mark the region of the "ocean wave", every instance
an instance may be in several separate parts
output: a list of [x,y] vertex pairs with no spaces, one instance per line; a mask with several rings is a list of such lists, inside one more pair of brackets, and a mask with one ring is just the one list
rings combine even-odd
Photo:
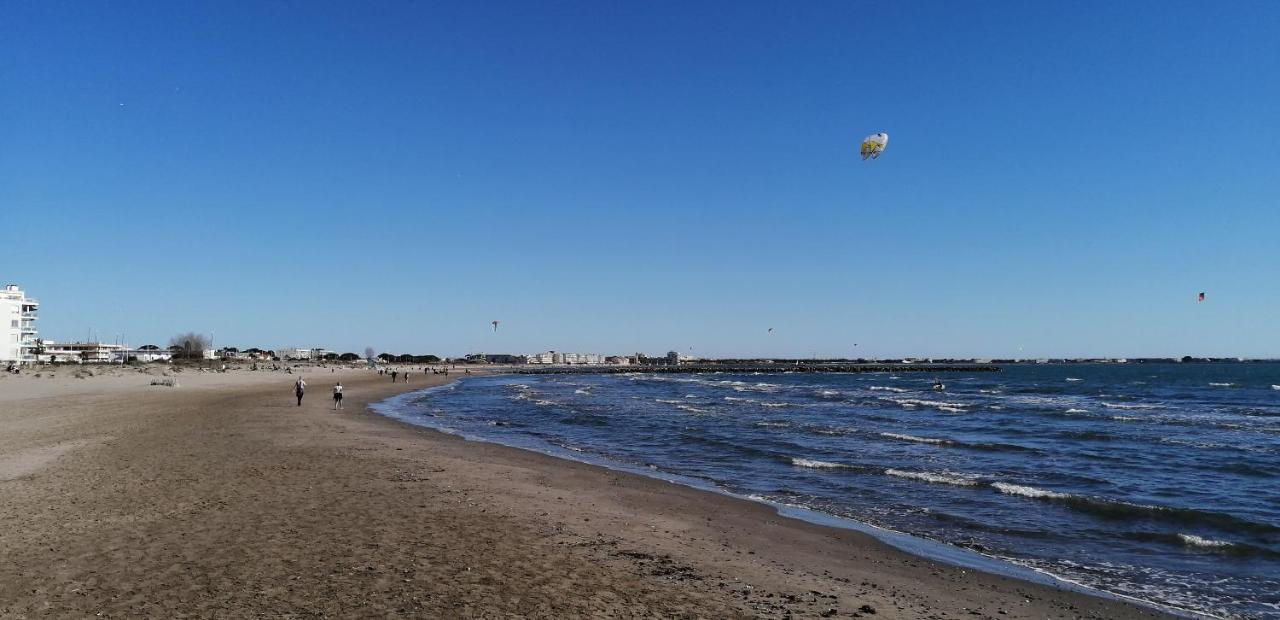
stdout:
[[1065,380],[1069,382],[1079,382],[1083,380],[1079,378],[1070,377],[1067,377]]
[[709,413],[709,410],[695,407],[688,405],[682,404],[678,404],[675,408],[691,413],[700,414]]
[[790,407],[797,406],[793,403],[781,402],[764,402],[759,405],[769,408],[775,408]]
[[991,486],[1002,493],[1033,498],[1063,499],[1071,497],[1069,494],[1046,490],[1028,486],[999,482],[994,482]]
[[821,469],[861,469],[857,467],[845,464],[804,458],[792,457],[790,460],[792,465],[799,467]]
[[753,399],[741,397],[728,396],[724,396],[723,399],[730,402],[746,402],[748,403],[755,402]]
[[910,435],[887,432],[883,432],[879,434],[884,437],[905,441],[930,444],[947,444],[952,443],[950,440],[918,437]]
[[1189,546],[1211,548],[1220,548],[1230,546],[1234,544],[1228,541],[1209,539],[1203,538],[1192,534],[1178,533],[1177,537]]
[[1126,410],[1154,410],[1163,408],[1159,405],[1138,403],[1131,404],[1119,403],[1102,402],[1101,404],[1106,408]]
[[1272,384],[1271,387],[1274,390],[1280,390],[1280,385],[1276,384]]
[[889,386],[880,386],[874,385],[869,387],[870,390],[877,391],[888,391],[898,393],[903,393],[911,391],[905,388],[901,388]]
[[985,394],[999,394],[1003,393],[1002,390],[990,389],[980,389],[979,392]]
[[840,396],[840,392],[834,390],[822,389],[824,390],[819,390],[814,394],[821,398],[836,398]]
[[884,400],[897,403],[904,407],[930,407],[947,410],[963,411],[968,405],[964,403],[959,403],[924,399],[906,398],[884,398]]
[[762,421],[754,423],[754,426],[760,427],[777,428],[787,428],[791,426],[791,422],[779,421]]
[[1090,412],[1086,409],[1076,408],[1068,408],[1065,413],[1086,413]]
[[533,401],[535,405],[540,406],[555,406],[560,404],[554,401],[541,399],[538,399]]
[[685,401],[677,399],[655,399],[655,402],[666,404],[681,404]]
[[592,394],[591,388],[581,388],[573,390],[575,394],[584,395],[588,395]]
[[938,410],[947,412],[956,413],[964,413],[967,411],[959,407],[943,406],[938,406]]
[[1110,416],[1110,419],[1114,421],[1130,422],[1135,421],[1141,421],[1145,418],[1134,416],[1117,415],[1115,416]]
[[956,474],[948,472],[943,473],[908,471],[893,469],[886,469],[884,473],[891,476],[917,480],[933,483],[944,484],[948,484],[958,486],[976,486],[980,481],[973,476],[961,474]]
[[1208,386],[1217,387],[1230,387],[1234,385],[1234,383],[1226,382],[1210,382]]
[[1151,520],[1173,523],[1202,525],[1231,530],[1270,533],[1280,532],[1280,527],[1248,520],[1226,513],[1197,509],[1138,504],[1104,498],[1080,496],[1027,486],[994,481],[991,486],[1002,493],[1057,502],[1077,511],[1084,512],[1106,519],[1127,520]]

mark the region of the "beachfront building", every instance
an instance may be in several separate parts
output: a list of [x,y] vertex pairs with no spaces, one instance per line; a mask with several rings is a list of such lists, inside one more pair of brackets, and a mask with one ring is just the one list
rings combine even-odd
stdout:
[[308,361],[324,359],[325,355],[333,352],[322,348],[301,348],[285,347],[277,349],[277,356],[283,360],[295,360]]
[[120,361],[122,352],[129,350],[127,346],[97,342],[60,342],[44,340],[41,347],[41,351],[37,356],[38,361],[53,363],[110,363]]
[[594,353],[569,353],[553,351],[549,351],[541,353],[533,354],[524,356],[524,363],[531,364],[560,365],[601,365],[607,363],[605,356]]
[[143,363],[160,362],[167,362],[172,360],[172,353],[167,349],[154,345],[150,344],[141,346],[136,349],[126,349],[118,354],[123,361],[134,361]]
[[36,351],[39,345],[36,324],[38,301],[28,297],[18,285],[8,284],[0,292],[0,362],[6,365],[32,363],[36,361]]

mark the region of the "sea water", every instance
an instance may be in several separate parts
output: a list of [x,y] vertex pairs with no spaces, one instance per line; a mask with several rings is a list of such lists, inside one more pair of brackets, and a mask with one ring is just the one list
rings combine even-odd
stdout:
[[[400,419],[463,435],[688,480],[737,494],[848,518],[960,547],[1096,589],[1184,609],[1216,615],[1280,618],[1280,364],[1009,365],[1000,373],[946,374],[654,374],[473,377],[442,390],[405,395],[383,404],[381,410]],[[947,383],[944,392],[931,389],[935,378]]]

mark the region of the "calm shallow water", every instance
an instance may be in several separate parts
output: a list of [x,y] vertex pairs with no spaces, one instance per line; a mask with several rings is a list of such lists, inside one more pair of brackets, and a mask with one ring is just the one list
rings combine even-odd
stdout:
[[700,479],[728,491],[821,511],[960,546],[1099,589],[1201,612],[1280,619],[1280,364],[1212,365],[1139,365],[1010,366],[1000,373],[947,374],[943,393],[930,390],[934,376],[921,374],[777,374],[508,376],[471,378],[444,390],[408,395],[383,404],[385,412],[401,419],[472,437],[563,454],[589,454],[598,460]]

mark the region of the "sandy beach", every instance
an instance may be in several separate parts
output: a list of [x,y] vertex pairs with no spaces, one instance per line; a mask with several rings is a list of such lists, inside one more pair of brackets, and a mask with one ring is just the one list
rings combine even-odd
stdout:
[[[158,375],[126,371],[78,379],[66,368],[55,378],[27,376],[0,378],[0,578],[0,618],[334,617],[639,617],[1135,618],[1161,615],[1130,604],[942,564],[908,555],[856,531],[829,528],[781,517],[769,506],[507,447],[473,442],[392,421],[370,412],[365,405],[397,393],[440,383],[444,377],[415,373],[407,385],[362,369],[308,369],[302,373],[311,386],[301,408],[292,400],[293,375],[277,372],[179,373],[177,388],[149,385]],[[339,379],[346,388],[346,410],[334,412],[329,389]]]

